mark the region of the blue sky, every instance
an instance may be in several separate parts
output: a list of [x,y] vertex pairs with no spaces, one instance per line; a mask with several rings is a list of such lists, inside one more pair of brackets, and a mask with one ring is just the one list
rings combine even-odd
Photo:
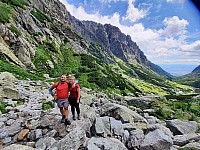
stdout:
[[118,27],[124,33],[130,35],[133,41],[137,43],[140,48],[144,53],[150,61],[161,66],[165,70],[172,74],[177,75],[182,75],[191,72],[196,66],[200,65],[200,13],[190,0],[185,0],[60,0],[66,7],[69,12],[79,20],[89,20],[104,24],[108,23]]

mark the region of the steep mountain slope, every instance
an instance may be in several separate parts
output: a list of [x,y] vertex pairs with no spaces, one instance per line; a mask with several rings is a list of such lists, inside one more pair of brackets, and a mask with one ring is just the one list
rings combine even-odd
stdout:
[[81,85],[87,87],[94,89],[100,89],[110,93],[114,92],[119,94],[140,96],[147,93],[164,94],[172,94],[178,92],[178,91],[191,92],[192,88],[179,85],[169,81],[164,77],[155,72],[162,72],[166,74],[161,68],[148,61],[146,57],[136,44],[131,40],[130,36],[127,36],[121,32],[118,28],[107,24],[105,25],[98,24],[94,22],[82,22],[72,17],[66,9],[64,5],[57,0],[47,1],[49,0],[33,0],[29,1],[17,0],[19,1],[13,0],[9,1],[5,0],[1,0],[0,6],[3,11],[0,12],[0,64],[1,62],[0,71],[8,71],[13,73],[19,78],[44,79],[44,76],[57,77],[63,72],[76,75]]
[[192,72],[193,73],[200,73],[200,65],[196,67]]
[[103,54],[102,53],[102,49],[107,52],[121,59],[126,62],[132,62],[141,64],[148,67],[159,74],[162,75],[169,77],[173,76],[162,69],[162,68],[154,64],[148,60],[144,54],[140,49],[136,43],[132,41],[130,36],[125,34],[121,32],[119,28],[108,24],[103,25],[95,22],[89,21],[80,21],[68,13],[68,17],[72,23],[73,28],[80,34],[88,41],[94,45],[101,47],[101,52],[91,51],[90,52],[98,57],[99,57],[99,53],[102,57],[103,58],[109,57],[107,55]]
[[[186,75],[179,77],[175,78],[174,81],[175,81],[182,84],[193,86],[193,87],[200,88],[200,65],[198,66],[190,73]],[[198,93],[199,91],[197,88]]]

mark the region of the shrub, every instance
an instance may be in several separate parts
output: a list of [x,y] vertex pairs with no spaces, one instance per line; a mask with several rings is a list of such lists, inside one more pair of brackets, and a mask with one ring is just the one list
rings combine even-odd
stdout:
[[2,59],[0,59],[0,65],[1,63],[0,68],[0,72],[6,72],[6,71],[14,74],[17,78],[21,79],[25,79],[30,78],[34,80],[43,80],[45,79],[38,76],[35,74],[30,73],[27,71],[23,69],[16,65],[12,64],[11,64],[8,62]]
[[0,14],[0,22],[3,23],[8,23],[11,15],[12,8],[9,6],[0,2],[0,11],[1,9]]
[[42,103],[42,110],[46,110],[50,109],[54,107],[55,100],[51,100],[53,101],[50,101]]
[[10,5],[11,5],[23,8],[24,10],[24,5],[28,5],[27,4],[24,0],[1,0],[1,1]]
[[10,30],[11,32],[16,34],[18,38],[21,34],[21,33],[17,28],[12,25],[11,24]]
[[6,103],[0,102],[0,111],[3,113],[7,113],[8,112],[6,108],[7,104],[6,106]]

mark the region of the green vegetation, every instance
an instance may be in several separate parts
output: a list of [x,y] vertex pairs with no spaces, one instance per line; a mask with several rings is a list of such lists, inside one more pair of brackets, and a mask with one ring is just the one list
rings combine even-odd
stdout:
[[1,2],[0,3],[0,11],[1,9],[0,14],[0,23],[8,23],[11,15],[12,7],[9,6]]
[[42,103],[42,110],[46,110],[50,109],[54,107],[55,100],[51,100],[53,101],[50,101]]
[[187,75],[179,77],[173,79],[173,81],[178,82],[178,83],[187,85],[192,86],[198,88],[200,88],[200,73],[192,73]]
[[0,59],[0,65],[1,63],[0,68],[0,72],[6,72],[6,71],[11,73],[15,75],[18,79],[25,79],[30,78],[34,80],[42,80],[44,79],[40,77],[36,74],[32,74],[16,65],[12,64],[11,64],[8,62],[2,59]]
[[24,6],[28,4],[23,0],[0,0],[3,2],[9,5],[10,5],[23,8],[23,9],[26,7]]
[[25,99],[20,99],[18,100],[16,105],[18,106],[19,105],[23,105],[25,103]]
[[192,99],[193,94],[189,95],[167,95],[166,98],[158,101],[154,101],[152,104],[152,108],[154,108],[155,112],[152,114],[163,120],[168,119],[180,119],[184,120],[197,121],[199,122],[200,118],[200,111],[199,113],[200,107],[200,99]]
[[17,37],[21,35],[21,33],[17,28],[12,25],[11,24],[10,30],[11,32],[16,34],[17,36]]
[[38,9],[33,10],[35,11],[31,11],[31,14],[36,17],[39,21],[43,23],[48,22],[50,22],[50,18],[41,11]]
[[0,112],[3,113],[7,113],[9,111],[5,108],[7,107],[7,103],[0,102]]

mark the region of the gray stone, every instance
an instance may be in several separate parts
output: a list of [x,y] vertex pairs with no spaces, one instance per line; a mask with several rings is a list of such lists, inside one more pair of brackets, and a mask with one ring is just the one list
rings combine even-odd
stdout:
[[162,130],[164,133],[172,138],[173,136],[173,135],[169,128],[168,128],[161,124],[150,124],[147,126],[148,130],[152,131],[158,129]]
[[20,99],[20,95],[18,91],[19,90],[17,90],[14,88],[10,86],[5,86],[3,89],[4,95],[6,98],[11,99]]
[[173,143],[172,139],[168,135],[164,134],[164,132],[158,129],[157,129],[153,131],[148,133],[145,137],[140,149],[141,150],[168,150],[172,147]]
[[36,139],[38,139],[42,137],[42,130],[40,129],[36,129],[35,132]]
[[123,126],[124,130],[133,131],[131,130],[136,130],[136,126],[132,125],[134,124],[128,123],[127,123],[123,124]]
[[45,134],[45,137],[54,137],[56,135],[57,131],[54,129],[50,131]]
[[118,136],[120,136],[118,137],[122,140],[124,133],[124,129],[122,125],[122,122],[119,120],[113,119],[115,118],[110,117],[110,125],[112,136],[115,136],[113,137]]
[[53,144],[50,148],[51,149],[58,148],[59,150],[74,149],[74,150],[79,148],[86,140],[86,136],[85,131],[80,128],[76,127],[78,128],[75,128],[64,137],[64,138],[57,142]]
[[118,140],[119,139],[111,138],[103,138],[99,137],[101,138],[92,137],[92,138],[88,140],[87,145],[87,150],[103,150],[101,149],[110,150],[126,150],[128,149],[124,146],[125,145]]
[[179,146],[183,146],[189,143],[189,142],[200,141],[200,134],[186,134],[184,135],[177,135],[173,137],[173,142],[174,144]]
[[0,80],[6,80],[3,82],[16,82],[17,80],[14,75],[8,72],[1,72],[0,75]]
[[17,144],[13,144],[8,146],[4,148],[2,149],[4,150],[34,150],[34,148],[28,146]]
[[137,122],[141,124],[139,126],[142,128],[146,128],[147,122],[145,118],[144,118],[136,112],[124,106],[112,103],[108,103],[104,105],[103,104],[102,110],[102,114],[100,115],[104,115],[109,116],[122,121],[122,123],[135,123]]
[[1,141],[5,144],[7,144],[11,142],[11,137],[6,137]]
[[170,120],[166,121],[166,125],[171,131],[171,133],[172,131],[174,135],[179,135],[193,133],[197,132],[198,128],[198,123],[194,121],[183,121],[176,119],[172,120]]
[[15,121],[11,126],[6,126],[7,132],[9,136],[12,136],[21,131],[22,127],[21,128],[21,123],[19,123]]
[[186,145],[182,147],[184,148],[192,148],[200,150],[200,142],[193,142],[189,143]]
[[41,138],[35,143],[35,147],[38,148],[43,149],[41,150],[49,149],[50,149],[50,148],[56,141],[54,138],[50,137],[44,137],[46,138]]
[[145,136],[144,135],[143,131],[139,129],[135,130],[132,130],[130,133],[130,135],[127,141],[127,147],[130,149],[138,149],[142,143],[144,139]]
[[4,127],[0,129],[0,139],[2,139],[8,136],[8,133],[6,127]]

